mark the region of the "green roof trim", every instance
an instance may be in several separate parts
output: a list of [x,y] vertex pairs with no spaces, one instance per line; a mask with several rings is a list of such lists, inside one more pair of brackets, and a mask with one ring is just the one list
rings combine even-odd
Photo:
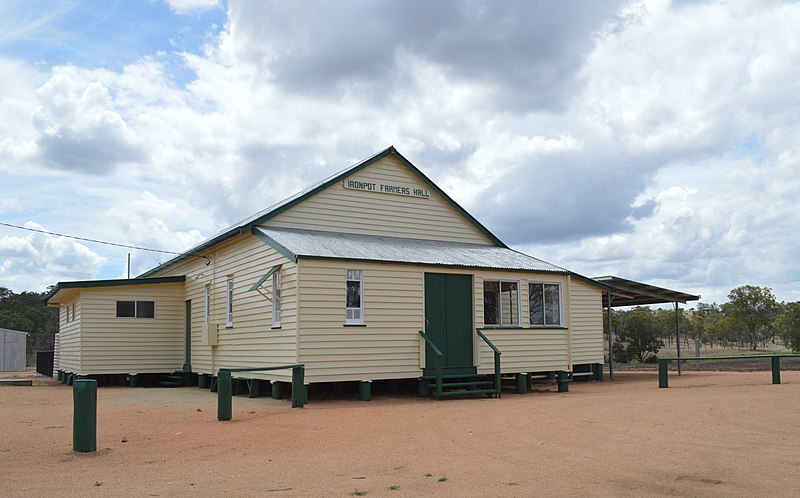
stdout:
[[271,237],[257,230],[253,227],[251,229],[251,233],[263,242],[270,246],[285,257],[293,262],[297,262],[298,256],[281,244],[279,243]]
[[58,282],[47,295],[43,298],[43,302],[49,305],[50,302],[60,291],[70,289],[94,288],[135,285],[148,285],[170,283],[184,282],[186,278],[184,274],[180,276],[154,277],[146,278],[122,279],[95,280]]
[[248,291],[252,291],[257,289],[259,287],[277,271],[281,269],[281,264],[279,264],[274,266],[263,276],[248,289]]
[[[257,214],[228,228],[184,253],[140,275],[139,278],[148,276],[190,257],[199,255],[203,252],[224,241],[235,237],[251,233],[252,228],[282,213],[328,187],[390,155],[396,158],[431,188],[490,239],[498,247],[509,248],[505,244],[476,219],[458,204],[415,166],[392,146],[391,146],[347,168],[314,186],[288,197],[271,208],[267,208],[261,215]],[[286,256],[296,261],[296,257]]]

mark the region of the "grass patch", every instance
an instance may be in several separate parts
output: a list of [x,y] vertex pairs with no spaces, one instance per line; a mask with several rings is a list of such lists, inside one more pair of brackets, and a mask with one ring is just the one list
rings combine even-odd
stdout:
[[443,475],[439,477],[438,482],[445,482],[449,479],[445,476]]
[[356,488],[353,492],[349,493],[348,494],[348,495],[353,496],[364,496],[368,494],[368,491],[366,490],[359,490]]
[[401,489],[399,485],[390,485],[389,487],[388,485],[388,490],[392,490],[392,491]]

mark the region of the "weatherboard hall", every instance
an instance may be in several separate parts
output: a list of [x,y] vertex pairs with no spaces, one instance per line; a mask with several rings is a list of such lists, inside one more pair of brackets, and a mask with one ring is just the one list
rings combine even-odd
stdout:
[[[221,369],[243,369],[303,365],[312,400],[317,383],[357,383],[361,399],[369,399],[374,383],[391,389],[401,381],[416,382],[422,395],[477,394],[499,395],[500,380],[514,381],[518,391],[525,391],[532,380],[555,380],[564,388],[574,375],[602,377],[603,350],[602,301],[605,285],[509,248],[396,150],[391,147],[223,231],[190,250],[133,279],[59,282],[47,302],[61,311],[56,353],[59,379],[81,376],[135,384],[176,372],[189,381],[212,387]],[[254,396],[270,388],[276,398],[288,391],[292,369],[232,372]]]

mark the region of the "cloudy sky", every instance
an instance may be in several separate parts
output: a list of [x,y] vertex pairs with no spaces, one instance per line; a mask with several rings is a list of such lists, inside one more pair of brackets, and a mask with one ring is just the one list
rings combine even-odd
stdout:
[[[703,302],[724,302],[730,289],[745,284],[770,286],[779,300],[800,301],[800,3],[773,1],[402,1],[347,0],[302,2],[247,0],[172,0],[90,1],[11,0],[0,3],[0,222],[143,247],[182,251],[234,222],[392,144],[510,246],[591,277],[612,274],[703,295]],[[57,281],[124,277],[128,250],[0,226],[0,287],[40,291]],[[136,275],[171,256],[133,250],[132,272]]]

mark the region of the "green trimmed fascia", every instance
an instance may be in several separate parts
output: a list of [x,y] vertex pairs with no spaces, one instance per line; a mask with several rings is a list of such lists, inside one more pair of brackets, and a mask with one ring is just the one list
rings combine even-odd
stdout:
[[299,257],[284,246],[280,244],[271,237],[266,235],[254,227],[251,228],[251,233],[263,242],[270,246],[291,261],[296,263],[298,258]]
[[235,226],[218,235],[185,253],[141,274],[139,278],[148,276],[192,256],[197,256],[201,252],[231,238],[253,232],[252,228],[282,213],[346,177],[360,171],[391,154],[423,181],[492,241],[496,246],[507,248],[509,247],[504,243],[457,203],[392,146],[391,146],[348,168],[305,192],[278,206],[259,217],[242,225]]
[[606,291],[612,291],[615,289],[612,287],[597,281],[589,277],[584,276],[567,270],[567,274],[575,278],[588,284],[593,285],[602,289]]
[[310,197],[347,177],[362,170],[387,156],[391,155],[395,157],[467,219],[499,247],[508,248],[505,244],[451,198],[407,159],[392,146],[382,151],[330,178],[304,194],[299,196],[256,219],[241,228],[240,233],[244,233],[255,227],[291,208]]
[[277,271],[281,269],[281,264],[279,264],[274,266],[263,276],[250,287],[247,291],[252,291],[257,289],[260,286],[271,276]]
[[55,287],[59,290],[63,289],[78,288],[107,287],[115,286],[136,285],[182,282],[185,282],[185,275],[179,276],[158,277],[144,278],[124,279],[102,280],[80,281],[60,282]]
[[68,289],[77,289],[137,285],[185,282],[185,275],[179,276],[157,277],[145,278],[125,279],[103,280],[78,281],[58,282],[52,289],[48,295],[43,298],[43,302],[47,305],[60,291]]

